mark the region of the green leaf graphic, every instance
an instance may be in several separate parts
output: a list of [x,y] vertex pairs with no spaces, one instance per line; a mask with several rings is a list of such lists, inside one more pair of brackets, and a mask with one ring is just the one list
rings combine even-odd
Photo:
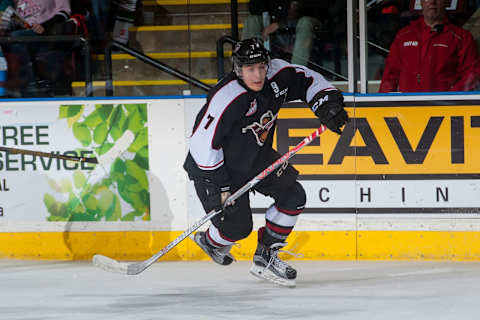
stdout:
[[126,166],[124,161],[120,159],[117,158],[114,162],[111,167],[110,173],[110,177],[117,182],[124,179],[126,171]]
[[128,129],[134,133],[135,134],[137,134],[144,126],[144,122],[141,117],[140,112],[139,114],[138,110],[134,110],[136,111],[129,115],[128,122]]
[[75,188],[78,189],[82,188],[85,184],[87,180],[86,179],[85,175],[80,170],[76,170],[73,174],[73,179]]
[[139,192],[143,190],[143,188],[142,186],[136,178],[130,175],[126,175],[123,181],[127,186],[127,190],[130,192]]
[[109,118],[111,114],[113,109],[113,105],[111,104],[100,104],[102,105],[97,105],[95,106],[96,110],[103,121],[105,121]]
[[46,205],[47,209],[52,216],[55,216],[62,217],[66,215],[66,206],[62,203],[57,202],[53,196],[47,193],[44,196],[44,204]]
[[148,179],[145,170],[138,166],[134,161],[130,160],[125,160],[127,175],[128,175],[135,178],[141,186],[144,189],[148,189]]
[[141,130],[137,135],[133,143],[129,146],[128,151],[136,153],[137,152],[142,148],[148,144],[148,129],[149,128],[145,127],[141,129]]
[[144,201],[140,193],[138,192],[130,192],[129,194],[129,198],[131,201],[131,205],[138,211],[140,211],[145,212],[146,208]]
[[114,198],[115,195],[108,189],[105,189],[101,191],[99,200],[98,201],[98,207],[101,211],[105,212],[109,211],[108,210],[112,205]]
[[108,126],[110,130],[115,124],[118,120],[119,116],[119,114],[122,110],[120,109],[122,108],[120,104],[119,106],[115,107],[114,108],[111,113],[110,117],[108,119]]
[[[70,192],[69,197],[69,199],[67,203],[67,208],[69,212],[78,211],[76,210],[80,205],[80,200],[72,193],[74,192]],[[81,209],[80,211],[82,211]]]
[[53,208],[56,203],[56,202],[55,198],[51,195],[47,193],[45,193],[43,201],[44,201],[45,206],[46,206],[48,211],[53,214]]
[[93,213],[73,213],[70,218],[69,221],[96,221],[96,215]]
[[62,192],[60,185],[54,180],[52,179],[48,179],[48,183],[51,188],[57,192]]
[[[48,179],[48,184],[56,196],[64,199],[68,194],[68,201],[59,201],[51,194],[45,193],[43,201],[49,213],[48,221],[120,221],[150,220],[149,183],[147,173],[148,167],[148,130],[146,126],[147,116],[147,104],[99,104],[84,114],[85,105],[62,105],[59,109],[59,119],[65,119],[75,138],[80,142],[83,147],[76,147],[75,151],[79,154],[87,150],[95,151],[99,155],[103,155],[112,148],[116,140],[122,136],[127,129],[134,133],[135,139],[125,154],[120,157],[110,166],[110,170],[101,180],[91,179],[92,175],[83,167],[71,172],[69,177],[57,180]],[[128,213],[123,214],[122,209]]]
[[96,128],[99,124],[105,121],[101,116],[99,110],[96,110],[91,113],[85,118],[84,123],[86,125],[91,129],[92,129]]
[[63,193],[71,192],[72,190],[72,182],[67,178],[60,180],[60,188]]
[[111,136],[115,141],[122,136],[122,135],[126,129],[126,125],[127,119],[123,110],[121,106],[119,106],[115,114],[116,119],[114,122],[112,116],[112,120],[110,134]]
[[147,122],[147,106],[148,105],[145,104],[141,105],[141,107],[139,107],[139,112],[141,116],[144,123]]
[[74,136],[81,142],[83,146],[87,146],[91,144],[92,140],[91,133],[89,129],[85,124],[76,122],[78,123],[74,123],[72,127]]
[[61,105],[59,111],[59,119],[68,118],[73,117],[82,111],[84,106],[82,105]]
[[148,153],[148,146],[145,146],[139,150],[136,154],[134,158],[134,162],[140,167],[143,169],[148,170],[149,170]]
[[105,143],[99,147],[95,149],[97,154],[100,155],[102,155],[109,151],[113,146],[115,144],[107,142]]
[[90,195],[86,195],[83,200],[85,207],[89,210],[95,211],[97,208],[97,200],[94,196]]
[[145,213],[137,211],[136,211],[132,211],[128,213],[121,218],[122,221],[134,221],[135,217],[140,216],[141,216]]
[[143,104],[124,104],[125,109],[128,111],[129,116],[133,113],[138,111],[140,109],[145,107],[147,105]]
[[143,202],[143,204],[146,209],[149,208],[150,202],[150,194],[148,190],[143,190],[140,192],[140,196]]
[[109,216],[107,213],[106,218],[106,220],[109,221],[116,221],[121,219],[121,210],[120,201],[118,197],[118,196],[115,195],[111,210],[108,211],[112,213]]
[[108,129],[106,123],[100,123],[94,130],[94,132],[93,139],[96,144],[102,144],[105,140],[107,137],[108,133]]

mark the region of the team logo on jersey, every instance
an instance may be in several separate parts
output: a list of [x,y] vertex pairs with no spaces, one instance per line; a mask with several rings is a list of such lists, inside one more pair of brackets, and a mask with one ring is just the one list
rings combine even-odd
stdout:
[[255,137],[259,146],[263,146],[268,136],[270,130],[273,126],[278,115],[278,113],[274,115],[271,110],[269,110],[262,115],[259,122],[253,122],[252,124],[242,128],[242,133],[246,133],[251,130]]
[[250,104],[250,106],[246,114],[244,115],[246,116],[250,116],[254,114],[257,110],[257,102],[255,98]]
[[284,88],[284,89],[280,91],[280,89],[278,85],[275,81],[272,81],[270,84],[270,85],[272,88],[273,89],[275,98],[277,98],[282,95],[286,94],[288,92],[288,88]]

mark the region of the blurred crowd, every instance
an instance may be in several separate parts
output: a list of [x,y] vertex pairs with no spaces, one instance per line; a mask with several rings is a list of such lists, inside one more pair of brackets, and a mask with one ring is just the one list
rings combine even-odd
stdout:
[[0,78],[0,94],[7,97],[40,97],[67,96],[72,95],[71,81],[76,80],[81,80],[83,67],[82,48],[76,41],[60,41],[54,37],[78,35],[88,37],[92,46],[95,51],[101,51],[107,41],[112,38],[123,43],[128,43],[128,28],[133,26],[137,0],[17,0],[0,0],[0,36],[2,37],[0,59],[0,73],[4,81]]
[[[381,80],[379,92],[420,92],[465,91],[478,90],[480,74],[478,56],[480,40],[479,1],[475,0],[456,1],[444,0],[367,0],[367,12],[368,62],[368,80]],[[307,66],[327,75],[334,80],[345,80],[347,47],[346,22],[346,1],[282,0],[249,0],[249,15],[245,21],[242,38],[256,37],[261,38],[270,49],[273,56],[289,60],[293,63]]]
[[[368,58],[368,79],[380,81],[379,92],[466,91],[479,90],[479,73],[480,21],[479,0],[452,1],[448,0],[371,0],[367,2],[369,51]],[[141,4],[134,0],[0,0],[0,97],[28,97],[67,96],[72,94],[72,80],[83,80],[83,60],[77,42],[37,41],[45,36],[78,35],[88,38],[94,52],[101,52],[110,39],[129,44],[129,28],[134,25]],[[346,80],[347,36],[346,20],[347,1],[325,0],[250,0],[248,4],[248,15],[244,22],[241,39],[256,37],[262,39],[274,57],[279,57],[296,64],[308,66],[320,72],[331,80]]]

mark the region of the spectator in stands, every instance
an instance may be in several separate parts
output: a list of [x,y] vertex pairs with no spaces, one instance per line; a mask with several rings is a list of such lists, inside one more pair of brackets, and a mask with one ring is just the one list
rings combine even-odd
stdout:
[[471,33],[449,22],[446,15],[447,0],[421,0],[423,16],[409,24],[398,32],[390,48],[390,52],[387,58],[379,92],[425,92],[448,91],[471,91],[478,83],[478,55]]
[[[19,95],[28,97],[37,96],[39,91],[43,86],[47,87],[59,80],[58,77],[61,74],[63,66],[57,55],[52,58],[51,51],[52,53],[51,45],[39,43],[18,43],[7,46],[7,57],[9,68],[12,72],[9,72],[8,84],[11,89],[20,91]],[[64,34],[66,29],[69,25],[65,23],[70,18],[70,4],[69,0],[45,0],[41,1],[31,0],[13,0],[14,10],[10,18],[9,24],[6,28],[7,35],[13,37],[51,35]],[[43,75],[43,79],[39,78]]]
[[121,43],[127,45],[129,41],[129,28],[133,26],[134,24],[138,0],[81,0],[84,1],[89,2],[89,15],[87,22],[90,34],[93,41],[94,50],[99,51],[104,49],[106,42],[112,39]]
[[[321,28],[321,20],[322,14],[327,12],[328,1],[296,0],[250,0],[249,5],[249,15],[244,24],[244,28],[242,34],[242,39],[245,39],[254,37],[266,40],[270,37],[270,46],[273,55],[287,58],[281,53],[284,52],[291,54],[291,64],[307,65],[310,59],[315,33]],[[264,26],[262,16],[263,12],[268,12],[271,20],[270,24]]]

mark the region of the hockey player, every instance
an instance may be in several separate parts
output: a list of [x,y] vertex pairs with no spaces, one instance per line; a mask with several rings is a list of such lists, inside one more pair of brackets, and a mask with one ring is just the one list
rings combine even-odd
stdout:
[[[235,191],[281,156],[271,147],[278,111],[284,102],[300,99],[306,101],[323,124],[336,133],[341,134],[341,128],[349,119],[344,107],[342,94],[319,74],[303,66],[293,65],[278,59],[270,60],[268,53],[258,39],[253,38],[237,42],[233,54],[233,70],[209,92],[206,103],[197,115],[190,143],[190,149],[184,164],[184,168],[193,182],[198,196],[207,214],[213,209],[220,210],[231,192]],[[294,287],[297,271],[280,259],[277,254],[280,248],[286,245],[286,240],[306,202],[305,190],[296,180],[299,172],[286,162],[252,189],[271,198],[276,202],[265,211],[266,224],[258,230],[258,246],[253,258],[252,274],[284,286]],[[197,232],[194,237],[195,242],[219,265],[229,265],[234,259],[229,250],[236,241],[246,238],[252,231],[253,224],[248,192],[225,208],[220,216],[215,216],[206,232]]]

